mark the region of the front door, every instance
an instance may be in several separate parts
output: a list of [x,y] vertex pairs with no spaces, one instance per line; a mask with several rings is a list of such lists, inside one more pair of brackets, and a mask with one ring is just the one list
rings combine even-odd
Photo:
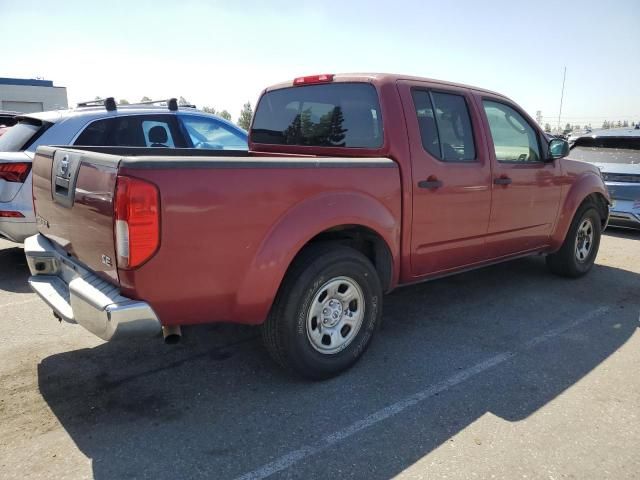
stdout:
[[547,246],[558,211],[561,194],[559,161],[548,162],[544,160],[543,136],[516,108],[502,98],[476,97],[485,114],[484,120],[491,138],[487,140],[492,149],[491,154],[493,165],[493,189],[491,215],[487,240],[487,250],[493,258],[497,258]]
[[480,113],[474,105],[469,91],[463,88],[449,87],[423,82],[405,81],[399,85],[405,111],[411,151],[413,195],[412,200],[411,269],[414,277],[436,274],[471,265],[484,259],[484,239],[488,226],[491,198],[491,165],[481,136]]

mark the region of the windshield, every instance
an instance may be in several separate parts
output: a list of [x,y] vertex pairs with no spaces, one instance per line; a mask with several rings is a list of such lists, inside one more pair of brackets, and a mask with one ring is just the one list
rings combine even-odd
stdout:
[[380,110],[376,90],[372,85],[365,83],[334,83],[327,84],[300,86],[270,91],[264,94],[258,106],[251,132],[252,142],[267,144],[325,147],[380,148],[383,142]]
[[41,129],[45,128],[42,122],[37,122],[20,121],[19,123],[12,127],[0,137],[0,152],[17,152],[25,150],[40,131]]

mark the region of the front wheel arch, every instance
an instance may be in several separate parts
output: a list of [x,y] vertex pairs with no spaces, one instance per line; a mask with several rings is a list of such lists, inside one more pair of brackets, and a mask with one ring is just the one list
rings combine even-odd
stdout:
[[566,195],[559,211],[554,230],[550,240],[549,252],[556,252],[561,248],[574,218],[579,209],[587,202],[592,202],[597,209],[601,217],[601,226],[603,230],[607,223],[609,207],[608,193],[602,180],[598,175],[589,173],[582,176],[572,184],[570,190]]

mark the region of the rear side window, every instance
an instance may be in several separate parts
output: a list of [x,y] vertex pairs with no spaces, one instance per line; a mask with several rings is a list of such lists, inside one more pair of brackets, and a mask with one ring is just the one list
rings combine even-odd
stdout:
[[361,148],[380,148],[383,142],[381,117],[377,93],[372,85],[364,83],[330,83],[332,84],[310,85],[273,90],[264,94],[258,106],[252,126],[251,137],[253,142],[265,144],[303,146]]
[[413,100],[417,115],[423,147],[431,155],[443,161],[456,162],[471,162],[476,159],[473,132],[468,109],[464,97],[460,95],[416,89],[412,91]]
[[73,144],[80,146],[120,146],[143,147],[164,147],[169,148],[186,146],[179,133],[173,116],[165,115],[137,115],[129,116],[123,115],[94,121],[86,127]]

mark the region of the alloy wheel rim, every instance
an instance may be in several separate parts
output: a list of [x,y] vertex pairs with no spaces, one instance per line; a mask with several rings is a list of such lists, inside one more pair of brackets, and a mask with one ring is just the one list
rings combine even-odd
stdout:
[[328,355],[337,353],[343,350],[351,343],[358,333],[363,323],[365,306],[364,295],[360,286],[351,278],[344,276],[331,278],[316,291],[307,315],[306,328],[308,339],[313,348],[320,353]]
[[581,223],[577,231],[575,246],[575,256],[579,263],[585,262],[588,258],[593,246],[594,232],[592,221],[588,218],[585,218]]

